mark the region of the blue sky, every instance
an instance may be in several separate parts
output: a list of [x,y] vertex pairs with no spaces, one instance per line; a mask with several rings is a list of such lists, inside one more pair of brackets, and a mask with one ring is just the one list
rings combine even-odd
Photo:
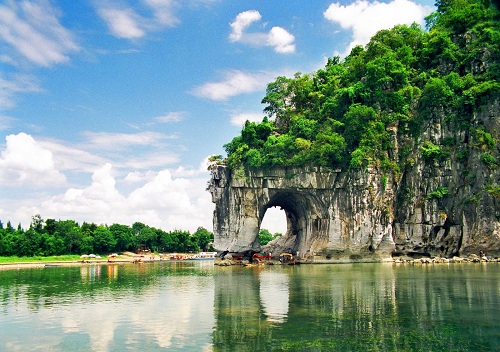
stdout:
[[[295,72],[309,73],[323,67],[328,57],[346,55],[355,44],[364,45],[377,30],[403,23],[424,23],[423,18],[435,9],[433,0],[341,1],[151,0],[83,0],[61,1],[37,0],[0,0],[0,221],[28,227],[33,214],[39,214],[44,218],[67,219],[108,224],[117,223],[130,225],[137,221],[166,230],[180,229],[194,231],[201,225],[212,231],[213,203],[205,189],[209,176],[206,166],[206,158],[213,154],[224,154],[223,145],[238,135],[245,120],[261,120],[266,85],[280,75],[293,76]],[[283,231],[282,215],[266,215],[266,225],[272,232]]]

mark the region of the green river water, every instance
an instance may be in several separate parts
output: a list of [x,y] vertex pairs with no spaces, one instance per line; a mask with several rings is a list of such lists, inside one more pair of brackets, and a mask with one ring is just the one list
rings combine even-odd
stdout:
[[0,270],[0,351],[289,351],[500,351],[500,266],[496,263],[415,265],[377,264],[348,264],[241,267],[214,267],[212,261],[165,262],[137,264],[93,265],[12,270]]

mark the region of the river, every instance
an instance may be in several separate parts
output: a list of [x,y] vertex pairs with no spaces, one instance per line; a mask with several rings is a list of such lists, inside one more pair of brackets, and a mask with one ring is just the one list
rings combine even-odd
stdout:
[[500,266],[496,263],[413,265],[381,264],[347,264],[241,267],[215,267],[212,261],[193,261],[171,262],[166,261],[152,263],[51,267],[11,270],[0,270],[0,351],[284,351],[500,351]]

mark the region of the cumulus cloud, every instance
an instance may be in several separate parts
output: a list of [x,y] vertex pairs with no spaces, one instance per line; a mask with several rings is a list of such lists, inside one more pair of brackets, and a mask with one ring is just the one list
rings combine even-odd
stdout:
[[291,53],[295,52],[295,48],[294,41],[295,40],[294,36],[281,27],[273,27],[270,31],[268,35],[268,44],[273,47],[276,52],[281,53]]
[[261,122],[263,118],[264,115],[261,113],[239,113],[241,114],[236,114],[231,116],[230,120],[232,125],[239,126],[243,126],[247,120],[251,122]]
[[228,70],[222,74],[223,78],[221,81],[215,82],[209,82],[195,88],[192,93],[200,97],[201,97],[216,101],[223,101],[234,96],[245,93],[250,93],[264,89],[273,76],[268,73],[249,73],[238,70]]
[[295,52],[295,37],[282,27],[275,26],[268,32],[245,32],[253,23],[261,20],[262,18],[261,14],[255,10],[248,10],[238,14],[235,19],[230,25],[232,30],[229,36],[230,41],[235,42],[241,42],[256,46],[269,46],[273,47],[275,52],[283,54],[291,53]]
[[75,42],[72,34],[60,24],[59,19],[60,14],[49,2],[44,0],[32,1],[8,1],[4,4],[0,6],[0,39],[14,49],[16,52],[35,64],[42,66],[51,66],[55,64],[64,63],[69,61],[69,53],[78,51],[79,47]]
[[[167,230],[179,228],[194,231],[199,225],[210,229],[213,209],[209,193],[205,191],[208,174],[206,167],[192,170],[181,167],[171,171],[164,167],[170,162],[179,162],[175,154],[149,152],[132,158],[129,156],[113,159],[95,155],[88,151],[80,151],[75,147],[66,147],[56,141],[39,141],[24,133],[7,136],[4,150],[0,154],[0,189],[4,192],[17,192],[16,196],[5,200],[0,207],[0,220],[28,224],[32,214],[42,214],[43,218],[73,219],[79,222],[112,223],[131,224],[136,221]],[[79,179],[68,182],[68,171],[76,171]],[[64,189],[55,195],[49,195],[50,188]],[[139,140],[132,143],[143,143]],[[159,167],[159,171],[152,170]]]
[[30,136],[24,133],[20,133],[16,135],[8,135],[6,138],[6,146],[0,155],[0,182],[12,185],[25,185],[35,187],[60,186],[67,182],[65,177],[60,171],[56,170],[52,152],[46,149],[38,143]]
[[349,5],[345,6],[338,3],[332,3],[324,13],[326,19],[339,25],[344,29],[351,30],[353,39],[343,56],[349,53],[351,49],[357,45],[365,45],[376,32],[382,29],[388,29],[398,24],[409,24],[416,22],[423,25],[425,17],[433,11],[433,8],[417,4],[409,0],[393,0],[387,3],[376,1],[371,2],[364,0],[359,0]]
[[[5,150],[1,152],[0,165],[4,167],[0,171],[0,182],[8,186],[22,184],[29,185],[36,181],[36,186],[42,182],[55,183],[59,182],[64,178],[63,173],[72,172],[92,173],[97,166],[112,162],[115,167],[125,174],[131,169],[136,171],[163,168],[180,160],[178,154],[169,150],[163,150],[165,140],[173,137],[153,132],[143,132],[135,134],[93,133],[88,132],[84,134],[85,140],[79,143],[74,143],[70,146],[58,140],[38,138],[36,140],[30,135],[23,133],[7,136]],[[48,168],[57,176],[45,180],[40,177],[40,162]],[[14,182],[17,178],[24,181]],[[0,115],[0,124],[2,119]]]
[[243,31],[250,26],[253,22],[260,21],[262,17],[258,11],[254,10],[249,10],[240,13],[236,16],[235,20],[230,24],[232,31],[229,36],[231,41],[238,41],[242,39],[243,35]]
[[145,36],[148,32],[174,26],[179,23],[179,19],[174,15],[173,10],[175,3],[173,0],[142,0],[143,5],[148,9],[148,13],[144,14],[140,14],[138,9],[126,6],[119,2],[108,0],[110,1],[95,1],[96,12],[107,25],[112,35],[119,38],[130,39],[137,39]]
[[141,182],[150,181],[155,177],[156,173],[152,171],[148,170],[150,171],[144,172],[134,171],[127,174],[123,181],[126,183],[136,183]]
[[[209,193],[205,191],[206,179],[173,178],[169,170],[164,170],[141,175],[137,174],[127,176],[129,181],[139,182],[139,186],[128,194],[124,194],[117,189],[117,184],[111,164],[106,164],[93,172],[91,185],[84,188],[70,188],[63,194],[52,197],[42,202],[39,212],[45,217],[68,218],[80,221],[91,221],[97,223],[110,223],[131,224],[137,221],[167,230],[180,229],[195,231],[198,226],[210,227],[213,207]],[[39,208],[30,208],[26,211],[33,212]]]

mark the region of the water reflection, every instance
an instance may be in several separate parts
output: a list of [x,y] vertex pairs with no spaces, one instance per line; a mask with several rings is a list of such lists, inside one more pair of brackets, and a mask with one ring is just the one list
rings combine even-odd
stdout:
[[180,350],[199,350],[211,345],[211,334],[214,324],[213,304],[214,300],[214,290],[212,272],[213,268],[187,263],[183,265],[114,265],[104,266],[96,265],[68,268],[58,268],[0,272],[0,351],[34,350],[73,351],[163,350],[173,348]]
[[[489,274],[484,267],[475,266],[398,267],[391,264],[357,264],[353,265],[329,265],[243,269],[231,268],[220,274],[215,275],[215,289],[216,327],[214,335],[214,349],[223,351],[238,350],[248,351],[295,350],[367,350],[367,346],[375,350],[453,350],[457,351],[475,349],[496,350],[500,348],[499,336],[496,330],[500,323],[499,272],[495,265]],[[251,270],[251,275],[245,275],[245,270]]]
[[259,292],[260,296],[260,300],[264,314],[269,322],[278,323],[284,323],[288,314],[289,296],[289,276],[283,272],[275,272],[268,270],[261,271],[259,276],[260,286]]
[[216,268],[205,262],[177,262],[134,265],[93,265],[80,267],[0,271],[0,351],[37,350],[64,351],[157,351],[162,350],[251,351],[312,350],[319,351],[372,350],[389,351],[400,350],[453,351],[476,350],[491,351],[500,350],[500,338],[497,330],[500,325],[500,272],[497,265],[473,265],[399,266],[382,264],[277,266]]

